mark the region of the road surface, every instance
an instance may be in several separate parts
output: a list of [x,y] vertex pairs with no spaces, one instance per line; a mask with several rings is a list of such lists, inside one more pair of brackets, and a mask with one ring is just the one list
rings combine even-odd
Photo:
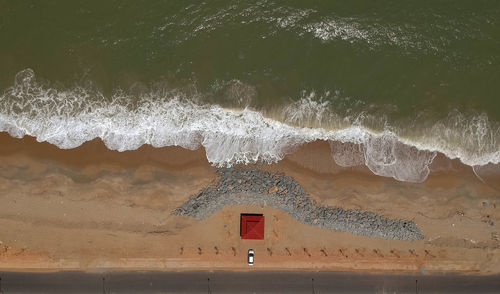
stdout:
[[255,293],[422,293],[500,293],[500,276],[486,276],[482,277],[453,275],[438,276],[420,275],[372,275],[357,273],[331,272],[273,271],[260,271],[238,272],[223,271],[207,272],[199,271],[183,272],[125,271],[119,272],[105,271],[92,273],[75,271],[48,273],[28,273],[0,272],[1,294],[26,293],[105,293],[110,294],[117,293]]

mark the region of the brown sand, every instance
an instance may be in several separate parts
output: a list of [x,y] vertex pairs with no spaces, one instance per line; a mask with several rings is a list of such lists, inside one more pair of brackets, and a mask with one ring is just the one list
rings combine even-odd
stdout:
[[[176,147],[160,148],[145,146],[135,151],[119,152],[107,150],[99,139],[72,150],[61,150],[47,143],[38,143],[33,138],[15,139],[2,132],[0,141],[0,268],[15,270],[91,269],[108,268],[177,270],[182,269],[246,269],[246,251],[252,247],[256,252],[255,269],[288,269],[382,271],[454,271],[483,274],[500,273],[500,192],[477,178],[471,168],[439,156],[433,164],[431,176],[422,184],[403,183],[392,179],[375,176],[365,167],[345,168],[334,165],[327,142],[315,142],[302,147],[277,164],[258,166],[263,169],[287,174],[295,178],[318,204],[370,210],[388,217],[413,219],[427,238],[421,241],[401,241],[370,238],[308,226],[271,207],[248,206],[228,207],[201,222],[187,217],[173,216],[169,213],[216,178],[216,169],[207,162],[203,149],[191,151]],[[241,212],[265,213],[266,229],[264,241],[240,240],[239,235],[239,216]]]

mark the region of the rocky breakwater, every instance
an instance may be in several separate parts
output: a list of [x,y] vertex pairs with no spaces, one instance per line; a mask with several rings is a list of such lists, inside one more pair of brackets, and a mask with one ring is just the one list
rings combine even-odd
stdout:
[[256,169],[227,168],[218,170],[219,178],[216,182],[200,191],[181,206],[174,210],[173,214],[193,217],[200,220],[208,217],[227,205],[248,205],[253,204],[262,206],[266,205],[275,207],[290,215],[302,223],[313,226],[352,233],[358,235],[388,239],[407,240],[419,240],[425,238],[413,221],[398,219],[390,219],[369,211],[344,209],[339,207],[320,206],[313,203],[303,187],[297,183],[294,179],[283,174],[276,174]]

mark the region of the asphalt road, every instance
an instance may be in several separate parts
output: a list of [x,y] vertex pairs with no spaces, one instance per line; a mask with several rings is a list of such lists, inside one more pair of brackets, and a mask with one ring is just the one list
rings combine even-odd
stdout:
[[500,276],[486,276],[482,277],[453,275],[371,275],[354,273],[332,272],[266,271],[232,272],[226,271],[204,272],[200,271],[190,272],[141,272],[133,271],[92,273],[73,271],[48,273],[28,273],[0,272],[1,283],[0,294],[21,293],[173,293],[351,293],[465,293],[469,294],[478,293],[500,293]]

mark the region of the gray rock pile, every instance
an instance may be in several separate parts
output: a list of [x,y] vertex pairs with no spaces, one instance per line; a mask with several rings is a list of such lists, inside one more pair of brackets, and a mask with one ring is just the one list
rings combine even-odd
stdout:
[[173,214],[193,217],[200,220],[208,217],[227,205],[246,205],[253,204],[262,206],[267,205],[272,206],[285,212],[304,224],[352,233],[358,235],[388,239],[407,240],[419,240],[425,238],[413,221],[398,219],[388,219],[373,212],[358,210],[348,210],[338,207],[319,206],[313,203],[302,187],[294,179],[282,174],[277,174],[255,169],[228,168],[218,170],[219,180],[211,186],[205,188],[182,205],[173,211]]

